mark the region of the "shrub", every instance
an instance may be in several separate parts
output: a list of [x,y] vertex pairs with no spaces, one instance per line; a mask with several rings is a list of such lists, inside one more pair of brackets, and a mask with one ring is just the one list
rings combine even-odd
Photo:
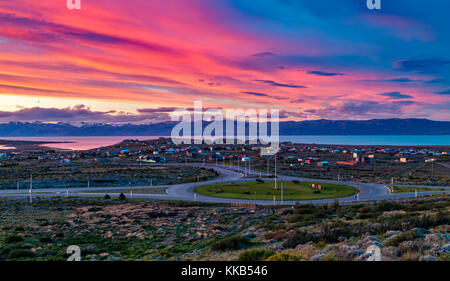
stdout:
[[119,198],[120,201],[125,201],[126,199],[125,195],[122,193],[120,193]]
[[320,240],[324,241],[328,243],[335,243],[339,241],[338,238],[342,236],[347,238],[351,236],[351,232],[349,228],[347,226],[343,225],[344,226],[338,226],[330,225],[326,224],[321,230],[320,235]]
[[20,242],[24,240],[22,237],[17,235],[12,234],[7,236],[3,239],[4,244],[5,243],[8,244]]
[[52,241],[52,239],[50,237],[46,236],[42,237],[39,239],[39,242],[44,243],[51,243]]
[[289,233],[284,231],[280,231],[278,232],[277,232],[272,235],[272,239],[279,241],[285,239],[289,237]]
[[385,212],[383,211],[387,211],[400,210],[405,208],[400,204],[395,202],[386,201],[382,201],[377,207],[378,211]]
[[14,229],[14,231],[24,231],[25,230],[23,226],[16,226]]
[[318,242],[319,238],[315,235],[302,230],[303,231],[298,231],[293,234],[293,235],[289,237],[283,245],[286,248],[294,248],[298,245],[301,244],[305,244],[310,241],[314,242]]
[[105,200],[109,200],[111,198],[110,195],[106,194],[104,197]]
[[262,261],[273,255],[274,255],[275,251],[274,250],[262,249],[250,249],[252,250],[248,250],[241,253],[238,258],[238,261]]
[[304,258],[300,255],[293,254],[285,252],[282,252],[271,256],[266,260],[269,261],[297,261],[304,260]]
[[317,207],[312,204],[305,204],[303,205],[299,205],[295,206],[295,211],[293,211],[297,214],[311,214],[316,212],[317,211]]
[[386,242],[386,246],[398,246],[401,242],[413,240],[422,236],[414,230],[412,230],[398,235],[394,237]]
[[251,245],[251,241],[247,238],[240,236],[230,236],[223,239],[217,241],[212,244],[211,245],[211,249],[214,251],[219,251],[236,250],[245,248]]
[[34,253],[29,250],[23,249],[14,249],[9,252],[8,259],[26,258],[30,258],[35,256]]

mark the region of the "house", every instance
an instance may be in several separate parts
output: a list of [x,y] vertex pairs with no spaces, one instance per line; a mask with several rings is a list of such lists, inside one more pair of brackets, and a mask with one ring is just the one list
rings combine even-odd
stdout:
[[320,161],[318,162],[317,163],[317,167],[327,167],[329,166],[329,162],[327,161]]
[[355,161],[337,161],[336,164],[339,165],[348,165],[352,166],[357,164],[357,162]]
[[287,162],[290,163],[297,162],[298,160],[293,156],[288,156],[286,159]]
[[409,160],[405,157],[401,157],[400,160],[401,163],[407,163],[408,161]]

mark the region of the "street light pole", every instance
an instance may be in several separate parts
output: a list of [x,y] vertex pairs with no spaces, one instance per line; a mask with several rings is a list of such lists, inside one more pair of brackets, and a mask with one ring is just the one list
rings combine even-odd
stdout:
[[274,189],[277,190],[277,169],[276,164],[277,158],[275,154],[275,161],[274,159],[275,165],[275,170],[274,170],[275,172],[275,176],[274,181],[275,185]]
[[132,179],[130,179],[130,199],[132,199],[133,193]]
[[30,196],[29,200],[30,202],[30,206],[32,203],[32,196],[33,198],[32,191],[32,182],[33,178],[32,177],[32,172],[30,175],[30,187],[29,192]]

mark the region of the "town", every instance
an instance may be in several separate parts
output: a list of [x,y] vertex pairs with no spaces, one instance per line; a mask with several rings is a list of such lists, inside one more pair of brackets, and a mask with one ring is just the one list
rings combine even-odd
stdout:
[[[424,185],[450,185],[450,159],[447,146],[424,147],[370,146],[296,144],[291,142],[282,142],[276,156],[260,154],[267,146],[262,145],[237,144],[233,145],[221,144],[174,144],[168,137],[154,140],[127,140],[115,145],[80,151],[58,150],[43,146],[34,146],[24,149],[0,150],[0,171],[1,177],[0,188],[15,188],[18,181],[28,181],[30,175],[16,172],[24,169],[31,172],[33,167],[54,167],[54,169],[82,169],[77,172],[67,174],[64,180],[69,182],[74,181],[76,176],[83,182],[74,186],[86,186],[89,177],[91,187],[101,183],[107,173],[90,173],[87,168],[91,166],[143,165],[152,164],[164,165],[169,163],[188,164],[195,163],[199,164],[232,167],[246,174],[251,169],[271,176],[277,172],[284,175],[344,181],[348,180],[366,182]],[[135,175],[140,179],[133,179],[134,174],[126,173],[122,175],[126,182],[136,180],[136,184],[144,184],[151,180],[151,175]],[[43,175],[35,175],[37,180]]]

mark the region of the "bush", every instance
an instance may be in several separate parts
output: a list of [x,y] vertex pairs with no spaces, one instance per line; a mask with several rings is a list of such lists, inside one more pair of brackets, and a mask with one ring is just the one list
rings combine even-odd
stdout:
[[302,230],[303,231],[298,231],[293,234],[293,235],[289,237],[283,245],[286,248],[294,248],[298,245],[301,244],[305,244],[311,241],[314,242],[318,242],[319,240],[317,236],[317,235],[312,234]]
[[304,258],[300,255],[293,254],[285,252],[282,252],[271,256],[266,260],[269,261],[297,261],[304,260]]
[[50,237],[46,236],[42,237],[39,239],[40,244],[41,243],[51,243],[52,241],[52,239]]
[[398,235],[394,237],[386,242],[386,246],[398,246],[401,242],[406,241],[411,241],[417,238],[421,237],[421,235],[414,230],[412,230]]
[[211,250],[216,251],[217,251],[237,250],[245,248],[251,245],[251,241],[247,238],[240,236],[230,236],[215,242],[211,245]]
[[303,204],[305,205],[301,205],[295,206],[295,214],[311,214],[316,212],[317,211],[317,207],[312,204]]
[[4,244],[5,243],[8,244],[20,242],[24,240],[22,237],[17,235],[12,234],[7,236],[3,239]]
[[102,209],[98,207],[92,207],[88,209],[88,212],[95,212],[103,210]]
[[106,194],[104,197],[105,200],[109,200],[111,198],[110,195]]
[[262,249],[251,249],[253,250],[248,250],[241,253],[238,258],[238,261],[262,261],[273,255],[274,255],[275,251],[274,250]]
[[120,201],[125,201],[126,199],[125,195],[122,193],[120,193],[119,198]]
[[19,231],[24,231],[25,230],[23,226],[16,226],[14,229],[14,231],[21,232]]
[[35,256],[34,253],[29,250],[21,249],[14,249],[9,252],[8,259],[26,258],[30,258]]
[[342,236],[347,238],[351,236],[351,232],[349,228],[345,226],[340,226],[326,225],[321,229],[320,236],[320,240],[324,241],[328,243],[335,243],[339,241],[338,238]]

